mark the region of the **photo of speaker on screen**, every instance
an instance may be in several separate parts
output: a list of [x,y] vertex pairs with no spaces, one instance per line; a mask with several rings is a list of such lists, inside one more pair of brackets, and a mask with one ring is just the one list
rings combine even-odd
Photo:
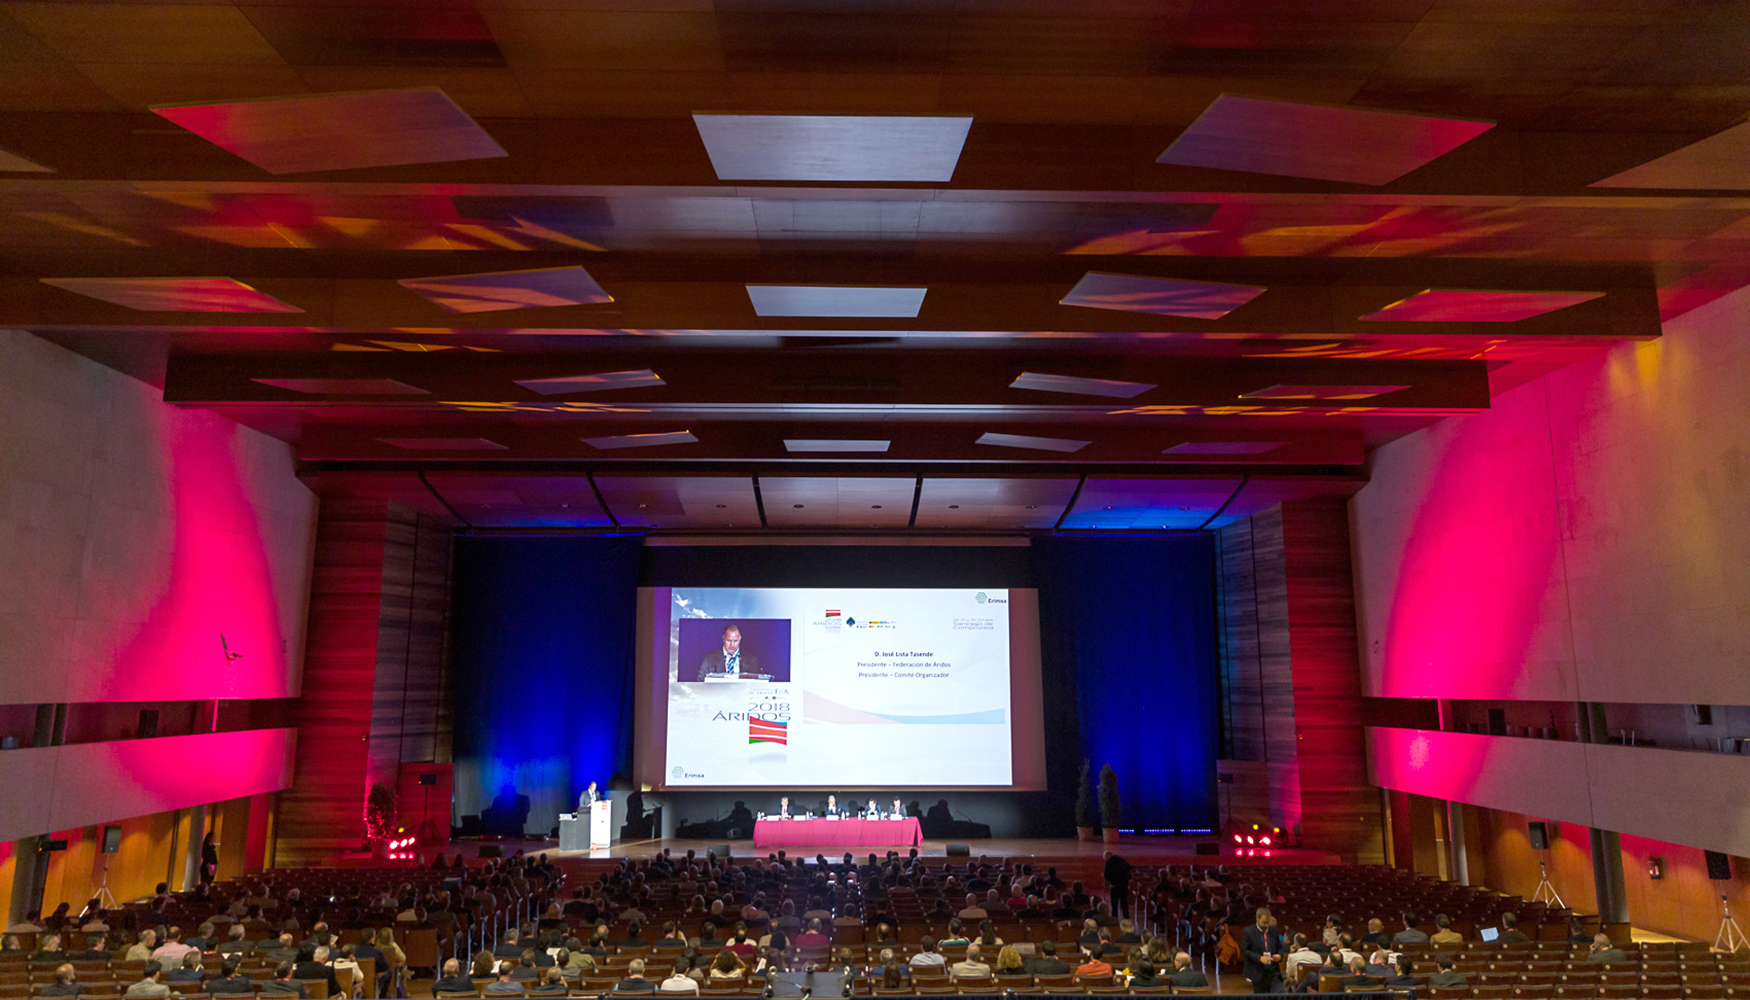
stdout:
[[773,682],[781,683],[790,681],[790,619],[683,619],[679,621],[677,681],[711,683],[736,681]]

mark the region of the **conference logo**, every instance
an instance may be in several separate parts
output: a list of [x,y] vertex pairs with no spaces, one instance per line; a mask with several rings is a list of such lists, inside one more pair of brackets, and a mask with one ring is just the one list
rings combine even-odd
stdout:
[[975,595],[975,601],[979,604],[985,604],[989,598],[985,592],[977,592]]
[[671,774],[674,779],[681,779],[685,773],[683,766],[677,765],[671,769]]
[[825,611],[825,617],[830,618],[840,617],[842,613],[838,610],[829,609]]
[[788,722],[763,718],[749,714],[748,722],[748,744],[763,743],[773,743],[787,746]]

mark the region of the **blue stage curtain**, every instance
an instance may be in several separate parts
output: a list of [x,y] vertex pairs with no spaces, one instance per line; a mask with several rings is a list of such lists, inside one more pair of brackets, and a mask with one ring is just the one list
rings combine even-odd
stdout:
[[477,815],[504,795],[529,797],[528,833],[546,833],[556,825],[558,813],[574,810],[579,792],[593,779],[605,790],[611,774],[631,775],[637,578],[642,540],[630,537],[464,537],[456,544],[452,609],[456,816]]
[[1206,535],[1113,538],[1055,537],[1035,539],[1032,546],[1039,594],[1048,779],[1068,827],[1081,758],[1090,759],[1098,823],[1098,769],[1110,762],[1118,777],[1125,829],[1212,829],[1216,821],[1215,763],[1218,751],[1218,667],[1214,613],[1214,541]]

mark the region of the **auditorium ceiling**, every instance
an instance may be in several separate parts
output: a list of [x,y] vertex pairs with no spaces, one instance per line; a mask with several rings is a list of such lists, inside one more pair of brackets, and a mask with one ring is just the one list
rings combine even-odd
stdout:
[[632,528],[655,531],[1173,529],[1217,525],[1288,498],[1351,494],[1364,480],[1366,450],[1450,415],[1485,410],[1493,395],[1613,343],[1657,338],[1662,322],[1750,282],[1750,3],[1677,0],[1153,0],[356,0],[352,3],[0,3],[0,326],[29,330],[162,387],[169,403],[209,409],[294,443],[307,481],[325,495],[391,498],[474,526]]

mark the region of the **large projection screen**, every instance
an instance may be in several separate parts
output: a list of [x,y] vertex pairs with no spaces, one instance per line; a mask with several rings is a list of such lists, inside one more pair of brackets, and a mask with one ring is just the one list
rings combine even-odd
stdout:
[[993,586],[979,588],[730,587],[645,587],[639,589],[637,770],[640,782],[664,790],[807,789],[975,789],[1044,790],[1045,784],[1036,590]]

